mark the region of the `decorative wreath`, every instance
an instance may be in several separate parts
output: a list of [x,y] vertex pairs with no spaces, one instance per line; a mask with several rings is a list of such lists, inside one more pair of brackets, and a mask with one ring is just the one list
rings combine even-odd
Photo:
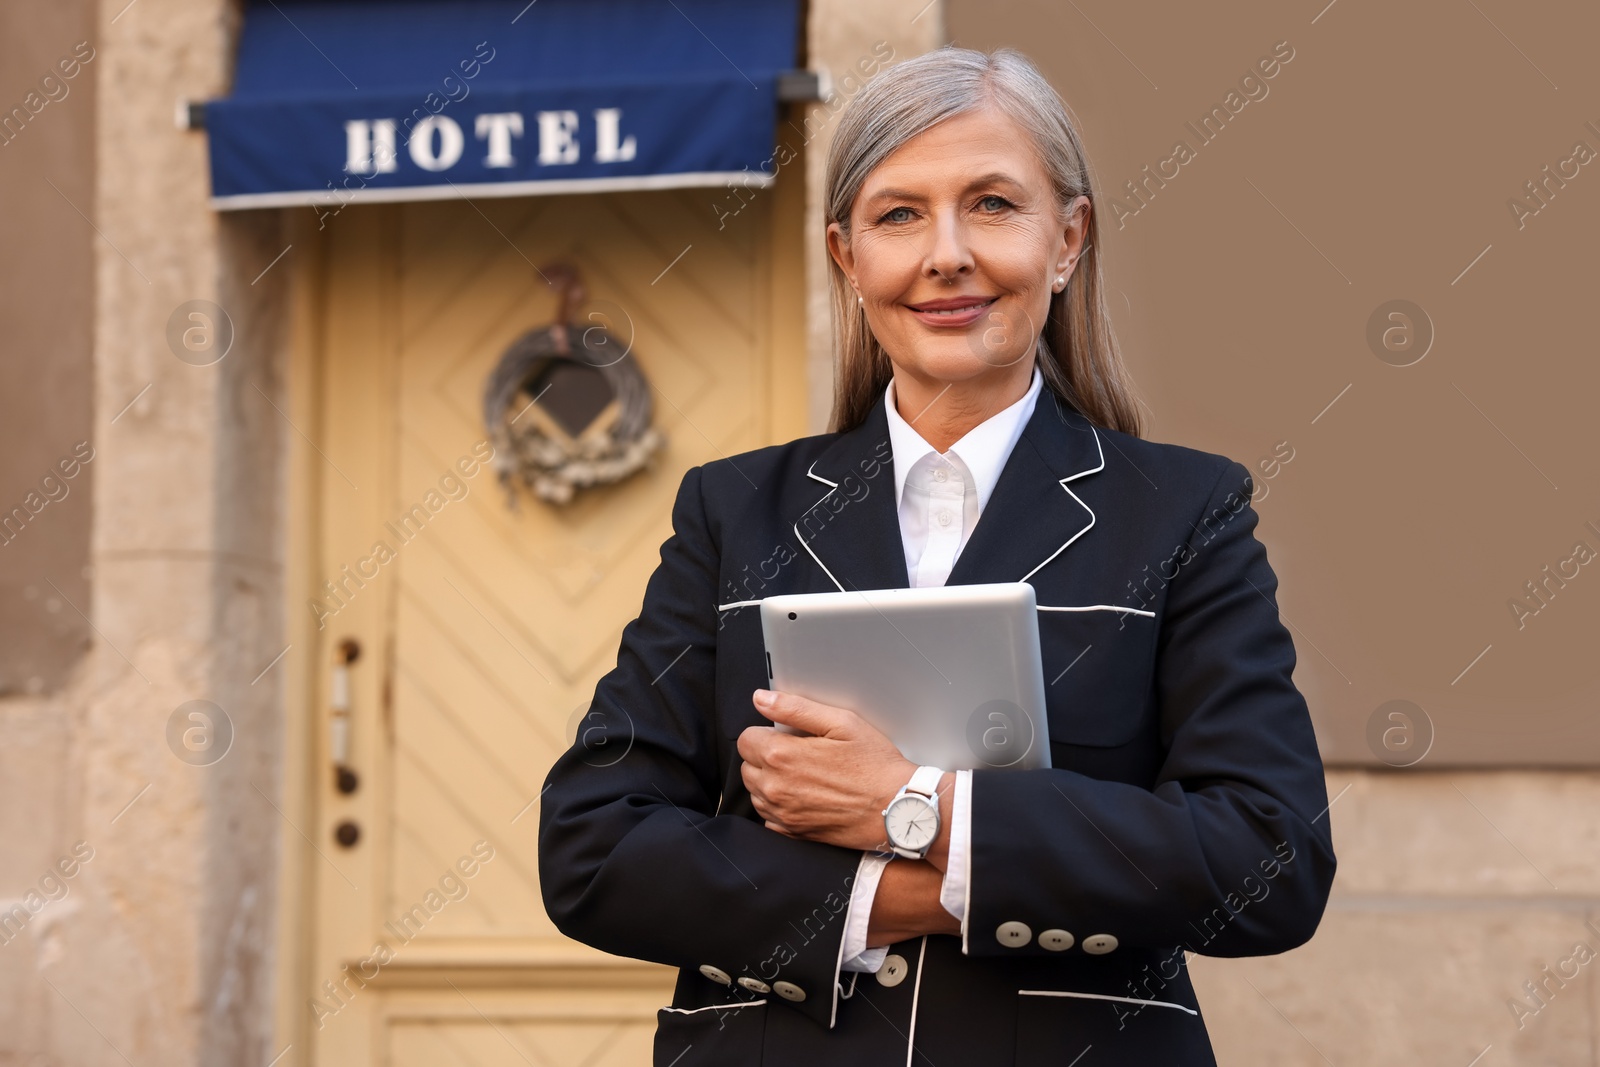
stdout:
[[[517,504],[516,483],[550,503],[566,504],[580,488],[617,482],[646,466],[650,457],[666,443],[662,434],[651,426],[652,408],[649,385],[623,343],[598,325],[573,325],[569,318],[585,296],[574,267],[559,263],[543,271],[560,293],[557,323],[525,333],[505,351],[488,380],[484,396],[484,418],[495,452],[494,465],[513,509]],[[602,376],[612,401],[576,433],[539,409],[540,381],[557,362],[567,362]]]

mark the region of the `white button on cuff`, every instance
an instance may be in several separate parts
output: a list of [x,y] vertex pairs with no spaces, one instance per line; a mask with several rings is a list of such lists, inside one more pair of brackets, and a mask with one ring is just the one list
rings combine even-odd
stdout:
[[1022,922],[1014,921],[1009,921],[1001,924],[996,931],[996,936],[1000,943],[1009,947],[1022,947],[1029,943],[1032,937],[1031,928]]
[[1115,936],[1108,934],[1095,934],[1084,939],[1083,946],[1083,951],[1089,954],[1098,955],[1110,953],[1118,947],[1119,942]]
[[1075,942],[1075,938],[1070,932],[1060,929],[1052,928],[1041,933],[1039,937],[1039,944],[1044,949],[1057,952],[1066,950],[1071,948]]
[[709,964],[699,966],[700,973],[709,979],[726,986],[732,984],[732,980],[728,973],[719,968]]
[[882,965],[876,973],[877,982],[886,987],[894,987],[901,983],[908,974],[909,968],[907,960],[899,954],[889,954],[885,959]]
[[785,981],[779,981],[773,984],[772,988],[780,997],[793,1002],[800,1002],[806,999],[806,995],[804,991],[792,983]]
[[767,983],[755,978],[746,976],[742,976],[737,979],[738,984],[745,989],[761,994],[765,994],[771,991],[771,987]]

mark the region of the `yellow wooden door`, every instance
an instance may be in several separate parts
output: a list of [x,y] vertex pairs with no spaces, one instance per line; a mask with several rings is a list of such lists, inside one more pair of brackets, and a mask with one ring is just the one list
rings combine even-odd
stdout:
[[[305,973],[307,1062],[323,1065],[633,1065],[648,1062],[656,1008],[668,1003],[673,976],[666,968],[608,957],[559,936],[544,914],[537,881],[538,792],[550,762],[569,743],[575,713],[613,662],[622,627],[635,614],[665,536],[677,483],[687,467],[804,432],[803,277],[799,248],[801,167],[774,189],[746,192],[747,207],[728,217],[720,189],[346,207],[317,240],[315,369],[317,514],[308,563],[317,660],[311,727],[316,854],[307,867],[312,917]],[[513,511],[489,467],[480,400],[487,375],[513,339],[554,319],[556,300],[534,267],[560,257],[580,267],[591,297],[619,307],[633,323],[633,358],[653,385],[655,424],[668,438],[651,469],[558,508],[523,495]],[[353,794],[335,788],[328,728],[335,662],[348,639],[359,649],[348,669]],[[342,823],[360,835],[348,848],[335,839]]]

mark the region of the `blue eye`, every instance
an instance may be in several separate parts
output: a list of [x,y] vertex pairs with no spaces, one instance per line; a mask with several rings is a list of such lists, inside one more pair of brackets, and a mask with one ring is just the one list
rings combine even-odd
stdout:
[[904,206],[899,206],[891,209],[879,218],[879,222],[891,221],[895,222],[908,221],[907,217],[897,218],[892,218],[896,213],[903,212],[909,213],[912,210]]
[[993,210],[1001,210],[1012,206],[1010,202],[1001,196],[994,194],[990,194],[982,198],[980,203],[986,205],[993,201],[997,205]]

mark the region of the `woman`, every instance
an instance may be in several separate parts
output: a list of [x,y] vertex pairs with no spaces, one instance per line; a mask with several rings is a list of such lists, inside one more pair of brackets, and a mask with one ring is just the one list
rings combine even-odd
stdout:
[[[1334,873],[1323,773],[1304,701],[1290,679],[1296,656],[1273,599],[1277,581],[1256,538],[1248,471],[1223,457],[1142,440],[1104,305],[1094,194],[1079,137],[1062,101],[1021,54],[944,48],[885,70],[867,84],[842,116],[827,164],[828,222],[840,363],[832,432],[702,465],[683,476],[661,560],[573,747],[551,769],[541,811],[540,868],[546,908],[563,933],[607,951],[680,967],[672,1004],[658,1012],[657,1064],[1213,1064],[1213,1055],[1185,967],[1187,953],[1235,957],[1282,952],[1305,942],[1317,927]],[[1035,585],[1047,691],[1050,770],[918,768],[853,712],[766,690],[758,601],[771,594],[1023,580]],[[904,786],[938,797],[937,836],[889,853],[883,811]]]

